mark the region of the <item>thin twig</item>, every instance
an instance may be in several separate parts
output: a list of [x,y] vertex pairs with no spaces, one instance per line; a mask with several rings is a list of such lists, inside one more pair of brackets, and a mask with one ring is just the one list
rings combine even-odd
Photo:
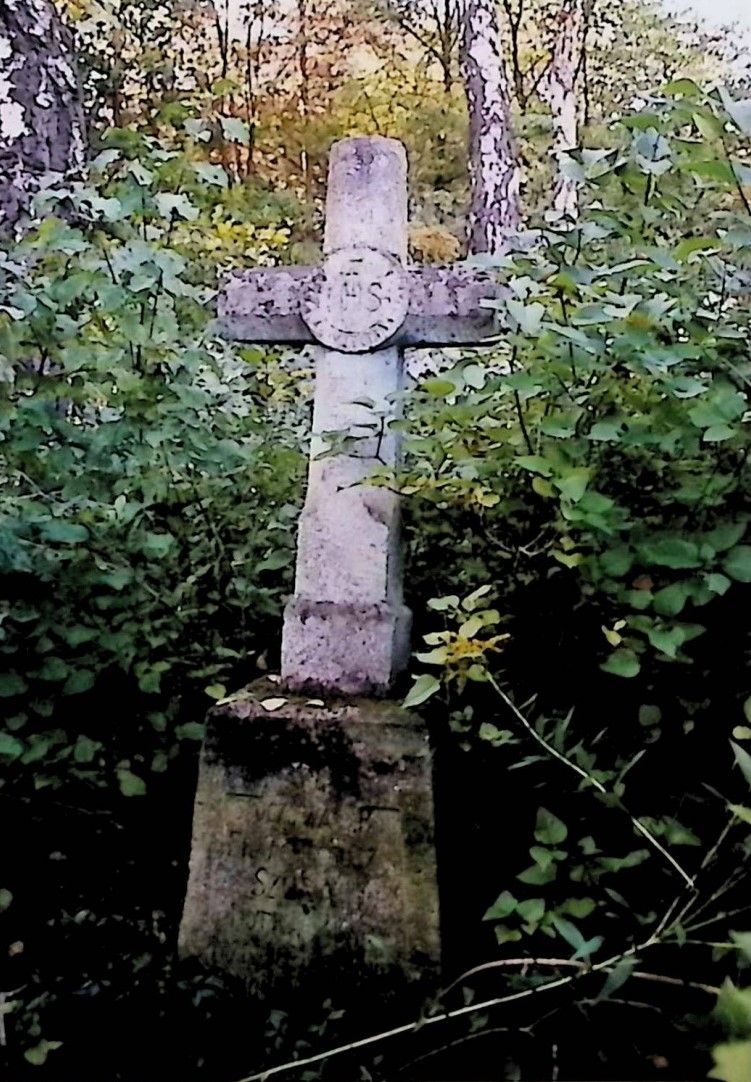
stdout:
[[[302,1059],[287,1062],[243,1078],[239,1082],[263,1082],[267,1079],[286,1070],[307,1066],[397,1036],[413,1032],[428,1025],[443,1022],[569,985],[580,976],[591,974],[612,972],[616,965],[652,943],[648,941],[638,947],[633,947],[619,955],[590,967],[582,967],[581,963],[571,960],[552,959],[542,960],[516,959],[512,961],[526,965],[546,962],[556,965],[573,965],[577,967],[578,973],[548,981],[527,989],[505,996],[494,998],[412,1022]],[[700,991],[717,996],[721,990],[715,986],[649,972],[635,971],[631,976],[648,981]],[[505,960],[497,960],[502,965]]]
[[[592,785],[603,795],[611,795],[609,791],[600,781],[560,752],[539,734],[490,674],[488,678],[491,685],[514,715],[530,734],[548,753]],[[629,818],[634,827],[669,863],[691,889],[695,889],[694,879],[682,867],[669,852],[645,826],[619,802],[619,806]]]
[[289,1069],[302,1067],[338,1056],[396,1036],[413,1032],[425,1026],[447,1021],[482,1010],[522,999],[569,984],[575,976],[562,977],[507,996],[495,998],[402,1025],[303,1059],[287,1062],[243,1078],[238,1082],[262,1082],[266,1079]]

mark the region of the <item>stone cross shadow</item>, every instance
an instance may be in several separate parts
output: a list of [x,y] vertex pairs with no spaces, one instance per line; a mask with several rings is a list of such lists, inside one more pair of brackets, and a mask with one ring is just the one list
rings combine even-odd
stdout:
[[[401,142],[381,137],[355,137],[335,143],[329,165],[323,266],[249,270],[232,276],[220,297],[219,320],[224,335],[239,341],[317,345],[313,430],[307,494],[299,525],[295,593],[285,612],[282,649],[282,679],[286,688],[383,695],[408,661],[411,616],[403,602],[398,495],[386,488],[365,484],[375,465],[398,466],[401,439],[387,422],[400,416],[405,348],[480,345],[494,330],[494,310],[482,302],[496,299],[501,292],[490,274],[459,264],[442,267],[407,265],[407,159]],[[356,454],[320,454],[330,448],[323,434],[344,430],[359,437]]]

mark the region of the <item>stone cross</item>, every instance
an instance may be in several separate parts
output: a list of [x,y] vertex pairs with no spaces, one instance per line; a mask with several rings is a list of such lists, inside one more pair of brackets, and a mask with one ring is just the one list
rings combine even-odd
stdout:
[[[402,143],[378,136],[349,138],[333,145],[329,167],[323,265],[251,270],[232,275],[218,304],[223,334],[242,341],[317,345],[313,431],[307,495],[299,526],[295,593],[285,612],[282,649],[282,680],[287,688],[382,695],[409,658],[410,613],[403,603],[398,495],[388,489],[365,483],[376,464],[394,468],[399,463],[400,439],[388,423],[399,416],[405,348],[478,345],[494,330],[493,308],[482,304],[499,296],[499,288],[489,274],[459,264],[445,267],[407,266],[407,160]],[[360,438],[353,453],[320,454],[329,447],[325,434],[344,430]]]

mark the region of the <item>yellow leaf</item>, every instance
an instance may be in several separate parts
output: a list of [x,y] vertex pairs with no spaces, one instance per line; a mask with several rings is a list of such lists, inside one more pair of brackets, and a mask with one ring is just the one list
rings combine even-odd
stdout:
[[560,563],[569,568],[573,568],[579,565],[582,559],[582,553],[578,552],[567,554],[558,550],[553,550],[552,554]]
[[607,640],[611,646],[616,647],[620,645],[622,641],[622,637],[617,631],[609,629],[603,626],[601,629]]
[[460,626],[457,633],[459,638],[465,640],[472,639],[483,626],[483,619],[478,615],[473,615]]
[[708,1074],[709,1078],[720,1080],[720,1082],[751,1082],[751,1040],[729,1042],[716,1046],[712,1050],[715,1066]]
[[436,648],[429,652],[416,653],[415,656],[420,662],[427,664],[437,664],[444,665],[448,657],[448,648],[444,646]]
[[747,824],[751,825],[751,810],[743,806],[739,805],[729,804],[728,807],[733,814]]
[[539,495],[545,498],[551,498],[554,494],[554,489],[550,481],[538,476],[534,476],[531,483],[533,490]]

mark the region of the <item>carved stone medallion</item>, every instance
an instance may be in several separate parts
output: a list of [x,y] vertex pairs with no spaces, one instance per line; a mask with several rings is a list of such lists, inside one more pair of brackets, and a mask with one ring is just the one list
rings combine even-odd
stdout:
[[327,256],[322,267],[314,276],[301,301],[302,319],[319,343],[333,350],[349,353],[361,353],[371,351],[390,342],[404,323],[408,311],[409,293],[407,277],[399,261],[389,254],[367,247],[353,247],[339,250]]

